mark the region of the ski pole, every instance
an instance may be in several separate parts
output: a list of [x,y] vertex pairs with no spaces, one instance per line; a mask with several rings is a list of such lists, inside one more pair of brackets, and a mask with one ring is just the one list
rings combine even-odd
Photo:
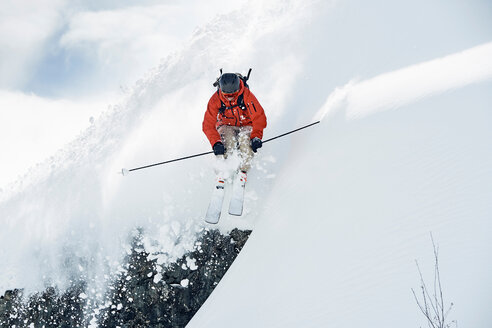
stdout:
[[270,138],[262,142],[265,143],[273,140],[287,135],[298,131],[312,126],[316,124],[320,123],[320,121],[317,121],[312,123],[296,129],[285,133],[277,136],[275,137]]
[[[173,162],[179,161],[192,158],[201,156],[213,153],[213,151],[207,151],[209,152],[205,152],[193,155],[183,157],[175,159],[143,166],[130,169],[125,169],[124,167],[121,171],[122,175],[126,175],[133,171],[144,169],[160,165],[167,164]],[[282,134],[275,137],[270,138],[262,142],[265,143],[273,140],[287,135],[298,131],[312,126],[316,124],[320,123],[320,121],[317,121],[312,123],[293,130]]]
[[184,157],[166,161],[152,164],[140,167],[134,168],[128,170],[124,168],[122,170],[122,174],[125,175],[129,173],[130,172],[151,167],[165,164],[178,161],[187,159],[213,153],[213,151],[209,151],[207,152],[201,153]]

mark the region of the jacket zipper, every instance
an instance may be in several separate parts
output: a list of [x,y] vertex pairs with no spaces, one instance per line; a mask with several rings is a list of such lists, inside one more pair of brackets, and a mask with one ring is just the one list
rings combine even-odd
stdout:
[[250,104],[246,103],[246,108],[247,106],[249,113],[250,111],[250,115],[252,115],[252,113],[251,109]]

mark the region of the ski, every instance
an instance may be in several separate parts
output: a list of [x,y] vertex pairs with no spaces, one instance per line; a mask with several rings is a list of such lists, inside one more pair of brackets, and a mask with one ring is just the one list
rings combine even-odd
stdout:
[[244,195],[245,186],[247,179],[247,174],[241,171],[237,173],[237,174],[235,179],[233,183],[233,187],[232,194],[229,206],[229,214],[236,216],[241,216],[243,211]]
[[205,218],[205,222],[212,224],[217,224],[220,218],[225,191],[225,180],[221,178],[217,178],[216,183],[210,202]]

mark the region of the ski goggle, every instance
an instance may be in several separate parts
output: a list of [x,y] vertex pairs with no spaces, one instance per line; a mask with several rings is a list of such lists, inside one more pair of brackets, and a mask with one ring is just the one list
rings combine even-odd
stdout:
[[238,95],[238,91],[233,93],[225,93],[221,91],[223,96],[227,99],[231,99],[236,97]]

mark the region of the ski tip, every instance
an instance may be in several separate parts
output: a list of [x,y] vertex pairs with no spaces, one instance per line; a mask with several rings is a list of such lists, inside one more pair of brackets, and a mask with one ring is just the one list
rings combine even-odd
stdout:
[[121,173],[124,177],[125,176],[129,174],[130,172],[128,169],[122,168]]

